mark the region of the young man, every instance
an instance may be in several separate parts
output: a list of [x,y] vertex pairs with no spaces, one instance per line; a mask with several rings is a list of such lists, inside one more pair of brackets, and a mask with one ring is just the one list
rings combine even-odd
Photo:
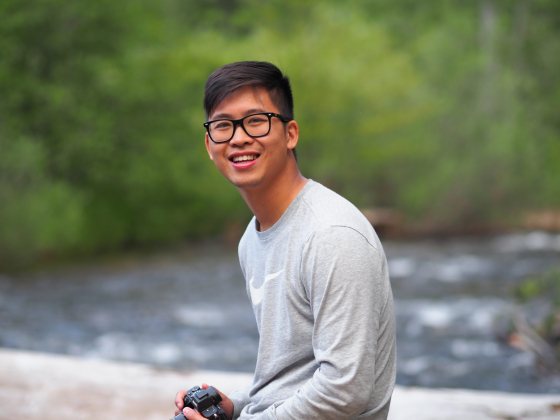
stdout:
[[[229,420],[292,419],[305,420],[386,419],[395,380],[395,325],[392,296],[383,249],[371,225],[351,203],[318,183],[303,177],[298,168],[295,152],[299,137],[298,125],[293,119],[293,102],[289,80],[274,65],[264,62],[240,62],[223,66],[210,75],[205,88],[204,105],[208,121],[205,141],[209,156],[219,170],[239,191],[254,215],[239,244],[239,258],[260,334],[257,364],[253,383],[246,389],[222,397],[221,405]],[[201,415],[187,408],[183,412],[189,420],[204,420]],[[182,410],[185,391],[177,393],[176,406]]]

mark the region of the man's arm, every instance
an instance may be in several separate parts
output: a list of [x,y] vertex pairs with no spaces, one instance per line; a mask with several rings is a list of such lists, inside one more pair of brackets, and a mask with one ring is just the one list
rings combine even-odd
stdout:
[[250,403],[251,401],[249,396],[249,392],[251,388],[251,383],[241,390],[237,390],[231,393],[229,397],[233,404],[233,416],[231,420],[236,420],[239,416],[244,407]]
[[265,411],[263,418],[278,420],[308,420],[351,419],[365,412],[369,412],[368,419],[384,419],[387,415],[395,378],[395,325],[391,292],[384,255],[355,230],[345,227],[329,227],[316,232],[305,247],[302,261],[301,274],[313,314],[314,323],[312,340],[315,358],[319,366],[310,380],[294,395],[275,408]]

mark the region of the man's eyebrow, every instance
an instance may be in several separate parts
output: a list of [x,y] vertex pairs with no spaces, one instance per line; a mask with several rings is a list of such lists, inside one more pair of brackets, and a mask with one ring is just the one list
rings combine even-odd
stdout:
[[247,115],[253,114],[256,113],[261,113],[268,112],[265,109],[261,108],[255,108],[247,111]]
[[[232,115],[227,113],[219,113],[212,116],[212,120],[221,119],[225,118],[226,119],[233,119]],[[267,112],[267,111],[261,108],[255,108],[247,110],[245,116],[250,115],[256,113],[262,113]]]

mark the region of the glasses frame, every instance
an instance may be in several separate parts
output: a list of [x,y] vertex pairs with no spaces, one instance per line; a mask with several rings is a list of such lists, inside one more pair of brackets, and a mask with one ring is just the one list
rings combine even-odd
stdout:
[[[218,144],[225,143],[231,140],[234,136],[238,125],[240,125],[248,136],[254,138],[258,138],[263,137],[269,134],[272,125],[271,118],[276,117],[280,119],[284,124],[292,120],[292,119],[276,113],[266,112],[261,113],[256,113],[248,115],[240,119],[219,119],[208,121],[203,124],[207,131],[209,137],[214,143]],[[269,122],[269,127],[268,131],[264,134],[255,136],[248,133],[243,123],[245,119],[256,115],[267,115]],[[219,121],[230,121],[233,125],[233,131],[231,136],[228,140],[217,141],[213,139],[209,129],[210,124]]]

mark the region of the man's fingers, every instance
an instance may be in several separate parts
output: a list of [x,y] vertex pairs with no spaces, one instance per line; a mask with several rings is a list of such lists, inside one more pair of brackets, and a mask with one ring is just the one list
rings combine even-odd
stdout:
[[[225,399],[223,398],[227,396],[221,392],[215,387],[213,387],[218,393],[222,399]],[[205,383],[202,383],[201,387],[204,389],[207,389],[211,386]]]
[[[175,404],[179,410],[182,410],[184,405],[184,404],[183,400],[187,393],[187,391],[180,391],[176,394],[175,403]],[[175,414],[179,414],[180,411],[179,411]]]
[[183,410],[183,413],[188,420],[207,420],[200,414],[194,410],[188,407]]

